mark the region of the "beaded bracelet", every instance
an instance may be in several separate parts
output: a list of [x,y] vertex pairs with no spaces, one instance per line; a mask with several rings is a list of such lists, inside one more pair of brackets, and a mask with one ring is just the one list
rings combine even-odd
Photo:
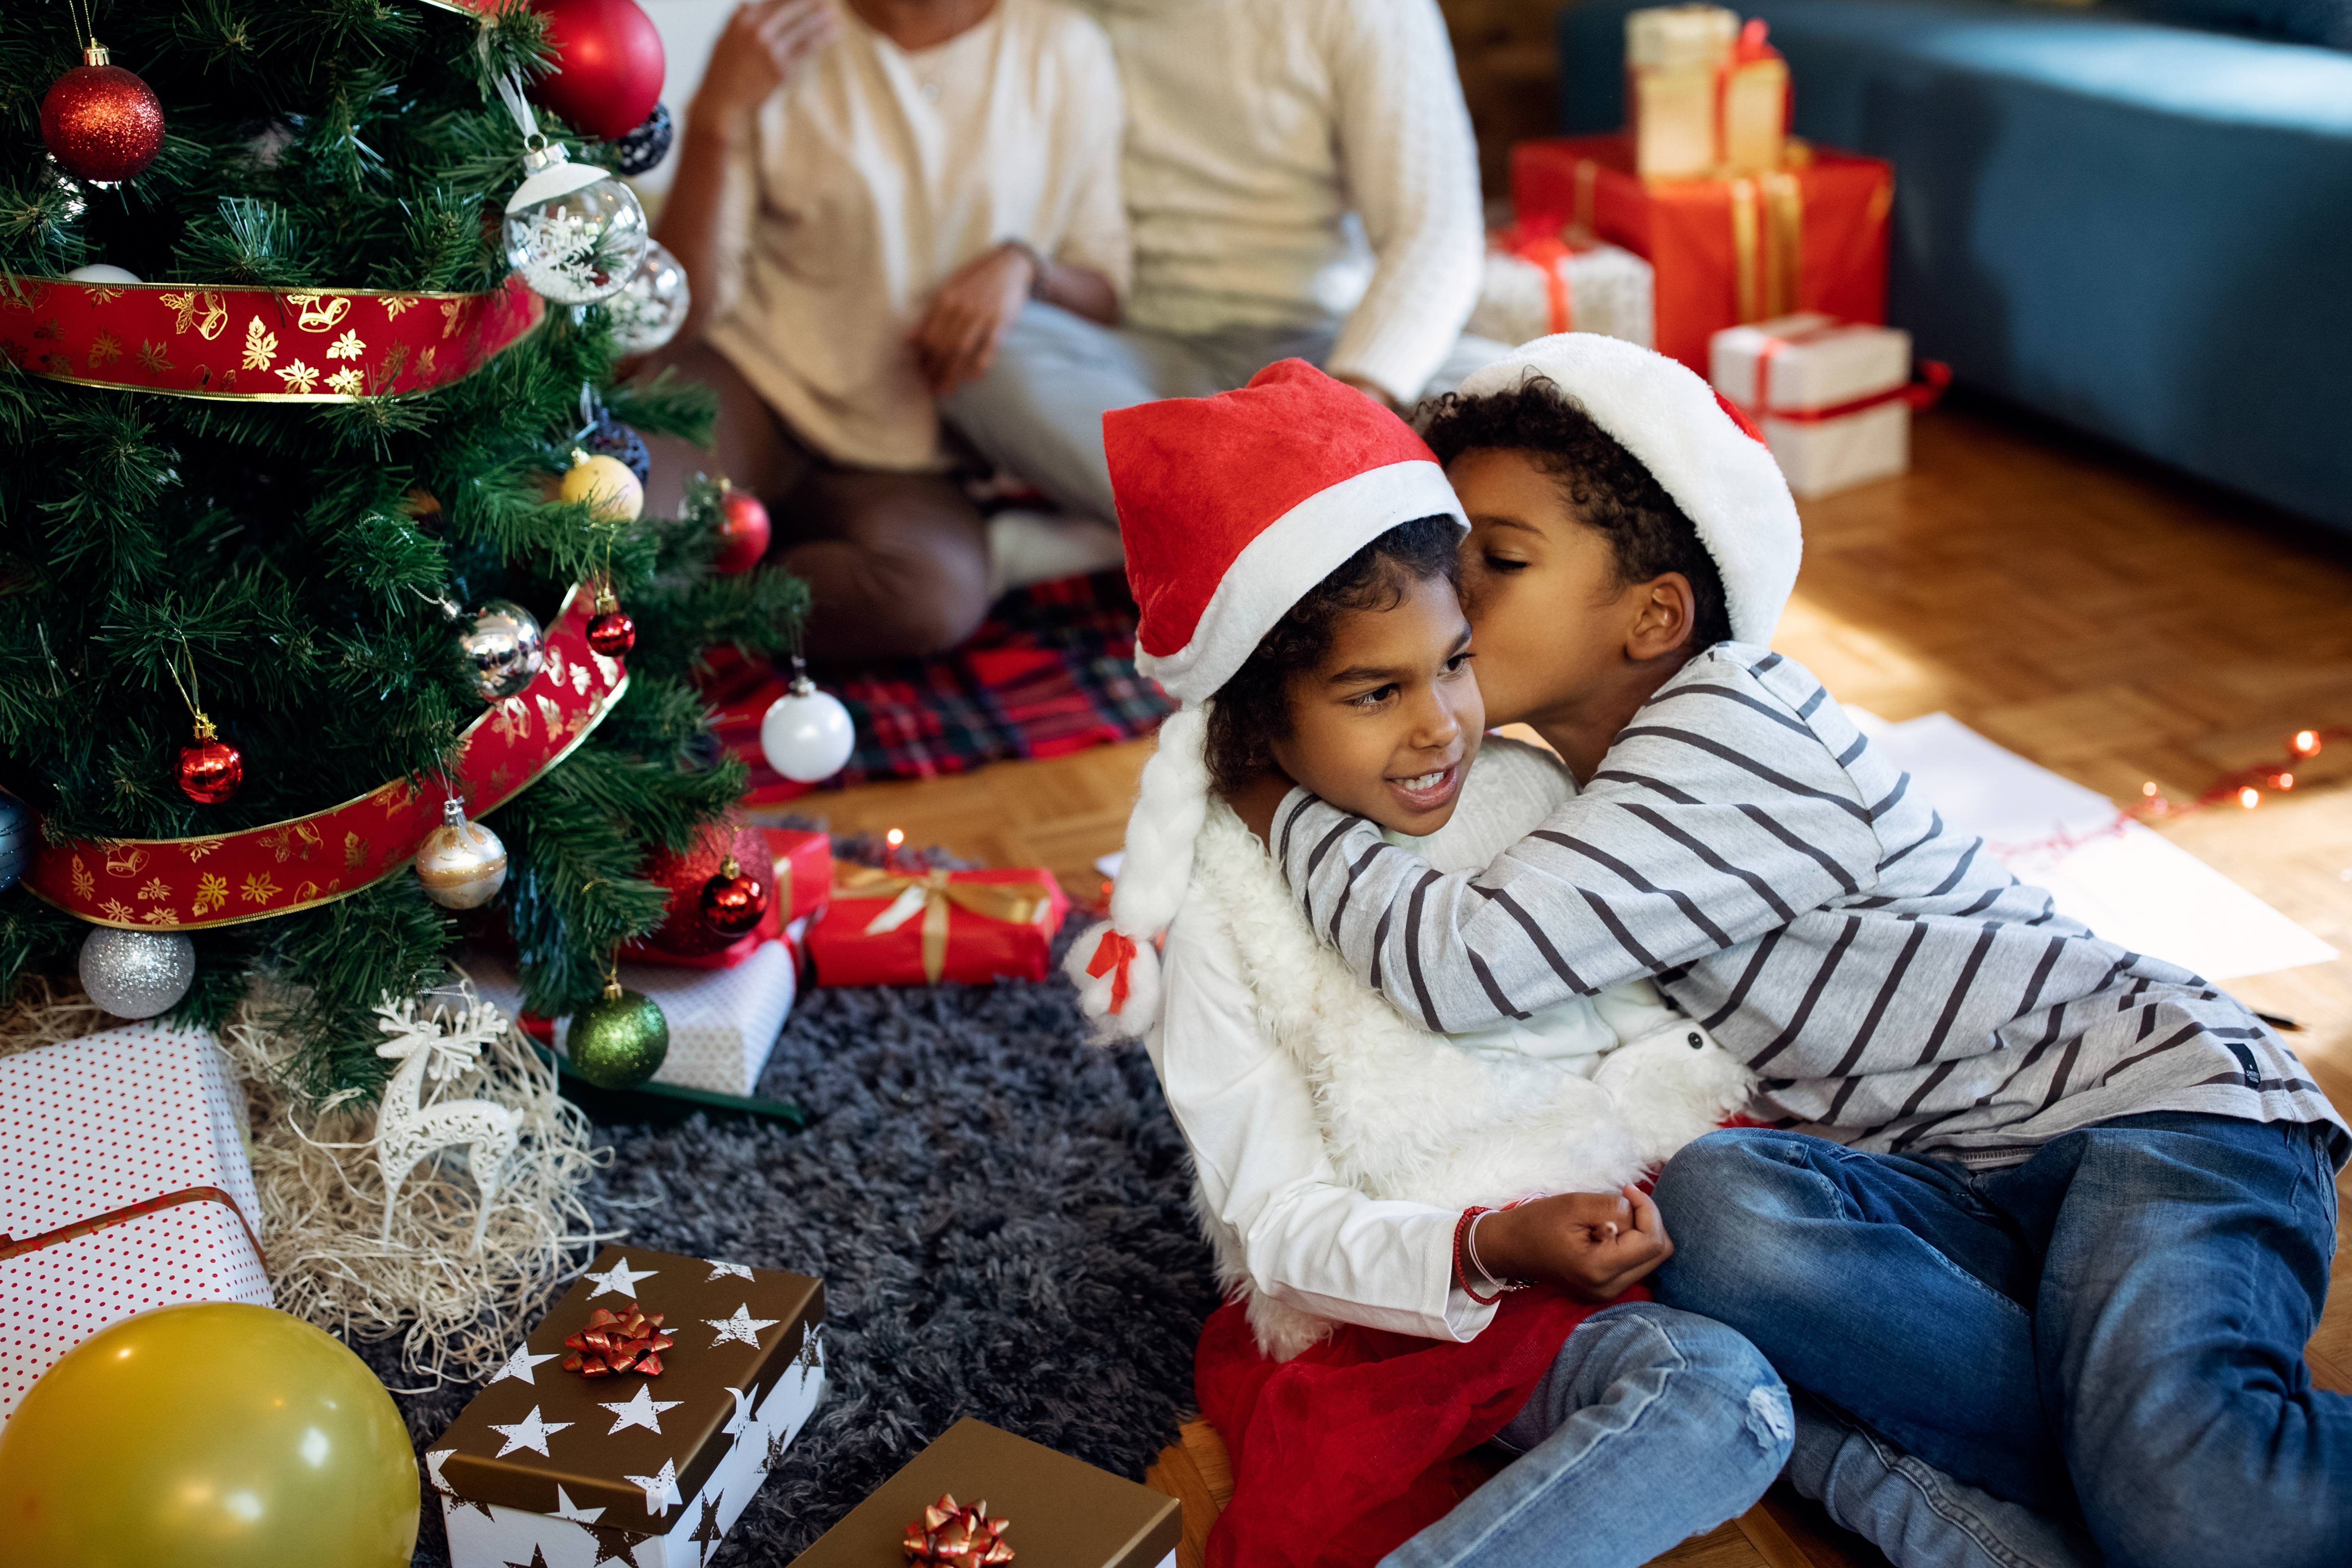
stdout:
[[[1455,1282],[1472,1301],[1482,1306],[1494,1304],[1507,1292],[1526,1288],[1526,1282],[1500,1280],[1488,1270],[1475,1252],[1475,1237],[1477,1221],[1486,1215],[1496,1211],[1482,1206],[1474,1205],[1464,1210],[1458,1218],[1454,1234],[1453,1259]],[[1464,1264],[1465,1255],[1469,1263],[1495,1289],[1492,1295],[1481,1296],[1471,1284]]]

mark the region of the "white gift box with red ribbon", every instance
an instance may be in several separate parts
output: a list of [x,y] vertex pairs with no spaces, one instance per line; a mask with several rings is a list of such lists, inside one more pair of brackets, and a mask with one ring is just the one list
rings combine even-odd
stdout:
[[247,1154],[244,1094],[209,1033],[140,1024],[0,1058],[0,1421],[5,1421],[33,1384],[65,1353],[108,1325],[152,1308],[199,1300],[274,1305],[257,1240],[258,1207]]
[[1920,365],[1925,380],[1914,381],[1910,334],[1896,328],[1843,322],[1821,314],[1798,314],[1722,330],[1710,340],[1710,379],[1717,393],[1756,422],[1797,497],[1822,496],[1907,471],[1910,416],[1933,402],[1950,377],[1948,369],[1930,361]]
[[1545,336],[1573,330],[1610,336],[1653,347],[1654,279],[1651,264],[1631,251],[1582,236],[1574,237],[1516,226],[1491,234],[1479,300],[1465,331],[1513,346]]

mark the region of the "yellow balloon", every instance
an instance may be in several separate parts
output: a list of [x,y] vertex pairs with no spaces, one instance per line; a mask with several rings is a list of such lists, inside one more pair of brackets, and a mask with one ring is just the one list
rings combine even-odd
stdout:
[[563,473],[558,493],[563,502],[587,502],[596,521],[625,524],[635,521],[643,510],[644,490],[633,469],[607,454],[592,456],[575,451],[573,465]]
[[284,1312],[241,1303],[194,1303],[152,1310],[109,1327],[67,1353],[26,1394],[0,1434],[0,1568],[404,1568],[412,1559],[419,1520],[419,1475],[403,1419],[383,1386],[352,1352],[326,1333]]

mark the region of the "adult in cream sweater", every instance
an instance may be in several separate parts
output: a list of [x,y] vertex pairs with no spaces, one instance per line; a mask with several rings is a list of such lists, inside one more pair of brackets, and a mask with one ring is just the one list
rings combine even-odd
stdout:
[[1123,174],[1134,258],[1134,282],[1120,327],[1106,327],[1046,300],[1029,304],[982,374],[942,398],[941,410],[988,458],[1033,481],[1066,508],[1108,521],[1115,516],[1099,424],[1104,412],[1167,396],[1200,396],[1242,385],[1265,364],[1297,356],[1395,406],[1449,385],[1503,350],[1461,333],[1478,293],[1484,239],[1475,145],[1436,0],[1082,0],[1109,34],[1128,105]]
[[[1129,267],[1117,154],[1122,115],[1116,69],[1099,26],[1053,0],[747,0],[732,16],[688,110],[677,174],[658,231],[691,276],[695,306],[668,358],[719,393],[716,468],[768,505],[777,531],[772,554],[812,588],[806,650],[834,659],[926,653],[960,642],[980,621],[990,599],[986,523],[947,469],[933,396],[984,365],[995,342],[1031,300],[1050,300],[1080,320],[1115,321]],[[713,458],[670,441],[655,447],[656,505]]]

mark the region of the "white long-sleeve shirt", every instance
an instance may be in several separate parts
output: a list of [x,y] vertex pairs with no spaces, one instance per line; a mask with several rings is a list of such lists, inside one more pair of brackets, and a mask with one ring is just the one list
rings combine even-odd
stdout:
[[937,467],[940,421],[905,337],[950,274],[998,242],[1020,238],[1045,256],[1099,271],[1123,290],[1129,277],[1128,237],[1118,177],[1123,114],[1117,70],[1102,31],[1086,16],[1049,0],[1000,0],[988,18],[929,49],[905,51],[845,8],[838,36],[807,59],[757,110],[756,132],[727,171],[711,342],[808,445],[842,464],[899,470]]
[[1135,251],[1136,286],[1125,317],[1131,325],[1183,335],[1234,327],[1341,326],[1326,371],[1370,380],[1402,401],[1416,397],[1455,343],[1476,300],[1483,266],[1483,219],[1475,140],[1436,0],[1083,0],[1109,32],[1126,90],[1129,121],[1124,174]]
[[1759,1102],[1778,1122],[1869,1152],[1932,1153],[1984,1168],[2019,1162],[2048,1139],[2107,1119],[2165,1110],[2267,1121],[2334,1123],[2339,1164],[2352,1145],[2343,1121],[2282,1039],[2243,1005],[2189,971],[2102,940],[1998,866],[1977,837],[1955,834],[1801,666],[1758,647],[1726,642],[1693,658],[1620,731],[1586,788],[1488,865],[1465,872],[1385,845],[1372,825],[1295,790],[1276,814],[1277,853],[1318,932],[1405,1016],[1431,1028],[1463,1029],[1647,976],[1762,1077]]
[[[1495,1309],[1475,1303],[1453,1283],[1454,1208],[1370,1196],[1341,1180],[1326,1148],[1310,1081],[1265,1022],[1265,1004],[1246,980],[1233,930],[1195,898],[1171,926],[1163,957],[1161,1013],[1146,1043],[1174,1115],[1192,1149],[1203,1216],[1224,1231],[1225,1255],[1238,1258],[1255,1290],[1308,1314],[1426,1338],[1470,1340],[1486,1324]],[[1555,760],[1531,747],[1489,738],[1473,766],[1454,818],[1442,833],[1411,842],[1415,852],[1445,866],[1481,866],[1574,792],[1573,783]],[[1576,998],[1461,1044],[1475,1050],[1513,1050],[1588,1077],[1598,1054],[1666,1026],[1687,1024],[1643,984],[1595,998]]]

